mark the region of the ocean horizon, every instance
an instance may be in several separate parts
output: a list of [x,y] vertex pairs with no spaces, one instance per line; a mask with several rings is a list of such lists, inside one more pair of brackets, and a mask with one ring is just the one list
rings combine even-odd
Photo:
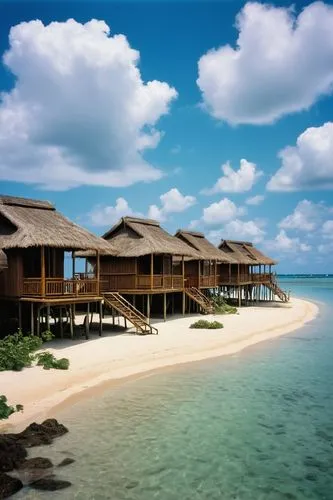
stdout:
[[16,498],[34,499],[59,498],[63,499],[170,500],[216,499],[235,500],[331,500],[333,488],[333,424],[332,363],[333,341],[331,332],[333,288],[333,278],[286,275],[281,280],[282,288],[291,288],[292,295],[316,301],[320,308],[318,317],[300,329],[279,338],[260,343],[236,354],[175,367],[112,386],[53,415],[69,428],[69,433],[46,449],[33,449],[33,456],[47,455],[55,464],[67,456],[76,460],[74,464],[62,470],[59,476],[74,483],[68,490],[53,493],[22,490]]

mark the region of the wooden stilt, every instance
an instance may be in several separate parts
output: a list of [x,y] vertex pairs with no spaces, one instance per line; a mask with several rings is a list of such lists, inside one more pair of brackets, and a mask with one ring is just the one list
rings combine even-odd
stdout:
[[171,301],[172,307],[172,315],[174,315],[174,293],[172,293]]
[[60,333],[60,337],[63,338],[63,323],[62,312],[63,308],[61,306],[59,309],[59,319]]
[[99,303],[99,336],[102,336],[102,329],[103,325],[102,321],[103,315],[103,307],[101,300]]
[[50,308],[49,303],[46,307],[46,327],[47,331],[50,331]]
[[72,340],[74,337],[74,315],[73,304],[71,304],[70,307],[70,334]]
[[126,330],[127,328],[127,320],[124,316],[124,326]]
[[241,306],[241,294],[242,288],[240,285],[238,288],[238,304],[240,308]]
[[31,335],[34,335],[34,304],[35,303],[31,302]]
[[186,299],[186,295],[184,290],[182,293],[182,312],[183,316],[185,315]]
[[166,321],[166,311],[167,307],[166,300],[166,293],[164,293],[163,298],[163,313],[164,321]]
[[150,297],[151,296],[147,295],[147,316],[148,322],[150,325]]
[[19,330],[22,330],[22,305],[20,301],[18,303],[18,318]]
[[114,327],[115,323],[115,317],[114,310],[113,306],[111,311],[112,315],[112,324]]
[[40,306],[38,306],[37,313],[37,336],[40,336]]
[[87,312],[85,324],[85,338],[88,339],[89,339],[89,320],[90,308],[90,304],[88,301],[87,306]]

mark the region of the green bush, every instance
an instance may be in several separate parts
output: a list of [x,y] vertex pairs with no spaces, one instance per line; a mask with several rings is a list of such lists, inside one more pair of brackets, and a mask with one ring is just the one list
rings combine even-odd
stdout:
[[221,323],[217,321],[211,321],[201,319],[190,325],[190,328],[199,329],[219,329],[224,328],[224,325]]
[[6,396],[2,395],[0,395],[0,420],[2,420],[6,419],[12,414],[16,412],[23,411],[23,406],[21,405],[17,405],[13,406],[7,405],[7,400]]
[[62,358],[58,360],[56,359],[52,353],[45,351],[46,352],[38,353],[36,355],[37,365],[40,366],[44,366],[42,367],[46,370],[52,369],[56,369],[67,370],[69,367],[69,360],[66,358]]
[[237,308],[228,304],[224,298],[220,296],[212,296],[211,299],[213,303],[214,307],[214,313],[217,314],[237,314]]
[[52,340],[53,336],[51,332],[47,331],[42,333],[41,337],[30,335],[24,335],[20,330],[16,334],[10,335],[1,340],[0,341],[0,371],[10,370],[19,371],[26,367],[30,367],[36,360],[38,365],[42,365],[46,369],[54,368],[59,369],[68,369],[69,365],[69,361],[64,358],[58,360],[50,353],[45,352],[36,354],[36,351],[42,347],[43,343]]

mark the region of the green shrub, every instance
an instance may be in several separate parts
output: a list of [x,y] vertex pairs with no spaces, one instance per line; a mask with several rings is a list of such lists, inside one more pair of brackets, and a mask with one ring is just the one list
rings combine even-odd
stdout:
[[224,328],[224,325],[221,323],[217,321],[211,321],[201,319],[190,325],[190,328],[199,329],[219,329]]
[[23,411],[23,406],[21,405],[17,405],[13,406],[7,405],[7,400],[6,396],[2,395],[0,395],[0,420],[2,420],[6,419],[12,414],[16,412]]
[[67,370],[69,367],[69,360],[66,358],[62,358],[58,360],[55,357],[52,353],[45,351],[46,352],[38,353],[36,355],[37,365],[39,366],[43,366],[44,370],[54,369]]
[[213,303],[214,307],[214,313],[217,314],[237,314],[237,308],[228,304],[225,299],[221,296],[212,296],[211,299]]
[[38,365],[42,365],[46,369],[54,368],[59,369],[68,369],[69,365],[69,361],[64,358],[58,360],[50,353],[45,352],[36,354],[35,352],[42,347],[43,343],[52,340],[54,337],[50,331],[42,332],[41,337],[30,335],[24,335],[20,330],[16,334],[10,335],[1,340],[0,341],[0,371],[10,370],[19,371],[26,367],[30,367],[36,360]]

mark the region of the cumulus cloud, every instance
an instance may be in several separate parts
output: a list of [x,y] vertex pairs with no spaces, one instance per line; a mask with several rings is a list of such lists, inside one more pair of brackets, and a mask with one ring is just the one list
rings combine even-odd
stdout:
[[211,225],[215,225],[220,224],[247,213],[243,207],[237,207],[234,202],[227,198],[223,198],[218,202],[213,203],[207,207],[203,209],[203,214],[201,220],[206,224]]
[[236,219],[225,224],[222,228],[217,230],[213,230],[208,233],[208,239],[217,244],[223,239],[248,240],[252,242],[257,243],[261,242],[264,238],[265,232],[263,228],[265,224],[261,221],[255,220],[244,221]]
[[279,227],[285,229],[293,229],[303,231],[312,231],[318,228],[318,224],[319,225],[324,214],[328,209],[324,204],[320,203],[317,204],[305,199],[298,203],[296,207],[292,213],[280,221]]
[[296,146],[289,146],[282,150],[279,154],[281,161],[281,167],[273,176],[267,184],[267,189],[271,191],[289,191],[323,189],[333,189],[333,122],[328,122],[319,127],[312,127],[305,130],[297,139]]
[[128,203],[126,199],[119,197],[116,201],[115,206],[106,206],[98,205],[93,208],[88,214],[89,224],[96,226],[104,226],[108,225],[111,226],[118,221],[121,217],[128,216],[134,216],[141,217],[141,214],[132,210]]
[[25,22],[11,28],[9,38],[10,46],[2,61],[15,77],[15,85],[11,91],[2,94],[0,108],[0,179],[32,183],[48,189],[65,189],[81,185],[125,186],[141,181],[152,181],[161,177],[162,172],[147,162],[142,155],[147,148],[156,148],[162,134],[155,127],[161,116],[168,113],[171,101],[177,96],[177,91],[166,83],[155,80],[144,82],[138,68],[139,52],[131,48],[124,35],[110,35],[109,27],[102,21],[93,20],[82,25],[72,19],[65,22],[53,22],[46,26],[40,21]]
[[236,27],[239,33],[235,48],[227,45],[209,51],[201,57],[198,63],[199,74],[197,83],[202,93],[204,105],[215,118],[234,124],[269,124],[287,114],[307,109],[315,103],[320,96],[331,93],[333,86],[333,7],[320,2],[310,4],[297,16],[292,8],[278,8],[269,4],[250,2],[245,5],[236,17]]
[[247,161],[246,159],[241,159],[239,170],[234,170],[231,166],[230,162],[227,162],[220,167],[224,175],[220,177],[212,188],[203,190],[202,193],[208,195],[223,192],[245,192],[251,190],[255,182],[262,174],[262,172],[258,171],[255,164]]
[[255,206],[259,205],[264,201],[265,197],[264,195],[258,195],[251,197],[247,199],[246,200],[246,204]]
[[311,250],[311,246],[305,242],[303,242],[297,237],[289,237],[284,229],[281,229],[274,239],[268,240],[265,244],[265,246],[268,250],[277,252],[286,253],[308,252]]
[[160,196],[161,206],[153,205],[150,206],[148,212],[148,217],[161,221],[163,221],[167,219],[168,214],[175,213],[179,213],[185,211],[196,203],[196,197],[188,195],[183,195],[177,188],[173,188]]
[[326,238],[333,238],[333,220],[326,220],[322,227],[322,233],[325,239]]

